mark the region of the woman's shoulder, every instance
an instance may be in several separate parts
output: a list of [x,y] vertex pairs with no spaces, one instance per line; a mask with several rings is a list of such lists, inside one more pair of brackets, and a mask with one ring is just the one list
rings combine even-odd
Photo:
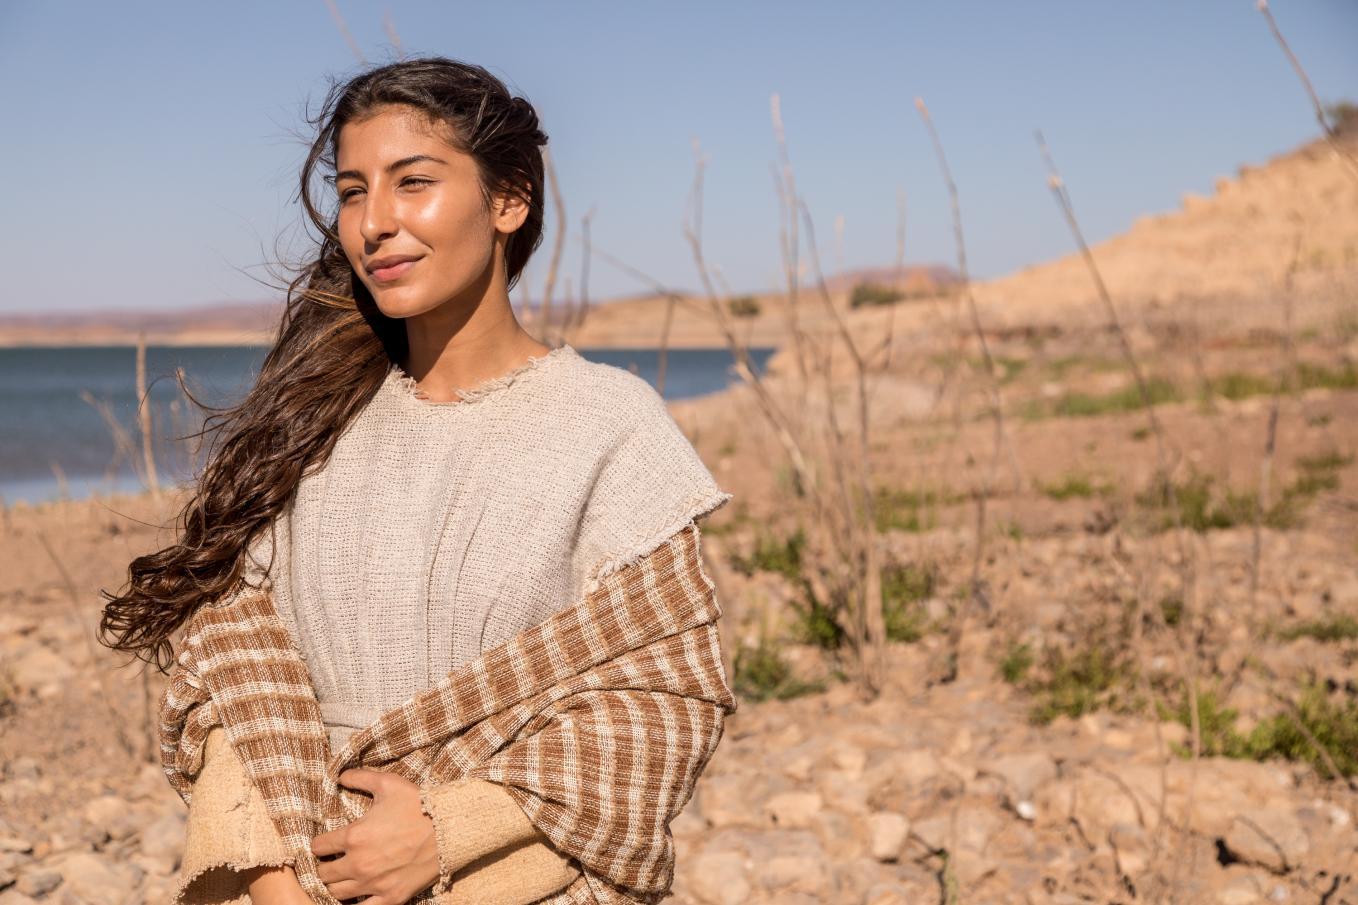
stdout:
[[648,380],[629,369],[585,357],[577,351],[570,359],[573,365],[574,387],[589,394],[593,401],[628,401],[648,404],[654,401],[661,401],[660,395]]
[[604,362],[588,359],[578,353],[572,356],[568,377],[553,384],[553,401],[556,405],[586,409],[618,430],[630,431],[639,425],[654,424],[659,421],[671,421],[665,400],[649,381],[631,370]]

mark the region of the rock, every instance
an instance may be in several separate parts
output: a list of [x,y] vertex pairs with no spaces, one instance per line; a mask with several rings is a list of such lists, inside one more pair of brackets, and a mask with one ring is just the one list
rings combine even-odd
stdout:
[[145,874],[164,877],[175,873],[179,863],[179,857],[151,857],[139,852],[129,857],[129,862],[144,872]]
[[853,779],[857,779],[862,776],[867,762],[867,753],[855,744],[843,743],[836,746],[831,756],[833,764]]
[[93,799],[87,803],[83,811],[83,816],[86,822],[102,831],[107,838],[118,840],[127,838],[135,834],[140,824],[140,820],[127,801],[116,795],[104,795]]
[[10,779],[18,781],[28,780],[35,781],[41,776],[41,769],[36,759],[28,756],[23,756],[14,759],[8,763],[5,773]]
[[185,819],[183,815],[167,815],[152,822],[142,830],[140,849],[142,853],[152,859],[173,861],[176,867],[181,856],[185,837]]
[[785,775],[796,782],[805,783],[810,781],[815,771],[815,759],[808,753],[802,752],[794,756],[785,762],[782,768]]
[[823,798],[819,792],[790,791],[778,794],[769,799],[764,808],[765,813],[775,825],[784,828],[807,828],[811,826],[823,807]]
[[968,887],[995,871],[998,867],[997,862],[972,851],[962,851],[954,854],[951,861],[952,869],[959,883],[964,887]]
[[1224,841],[1227,849],[1240,860],[1261,866],[1277,873],[1283,873],[1299,865],[1310,848],[1309,839],[1302,824],[1292,812],[1278,808],[1267,808],[1236,817]]
[[1040,826],[1051,826],[1073,818],[1087,839],[1097,846],[1106,846],[1110,829],[1117,824],[1142,825],[1146,810],[1124,783],[1120,783],[1101,773],[1087,769],[1072,779],[1062,779],[1045,784],[1035,793],[1036,823]]
[[895,812],[879,812],[871,815],[868,819],[870,843],[870,853],[876,860],[884,862],[893,862],[898,859],[908,837],[910,829],[910,822],[906,816]]
[[39,897],[44,896],[62,883],[63,877],[59,871],[41,868],[28,871],[19,877],[15,884],[15,889],[20,893],[28,896]]
[[744,854],[731,851],[703,851],[692,861],[692,869],[689,874],[694,894],[702,901],[711,905],[743,905],[750,900],[751,887],[747,878],[748,860]]
[[0,905],[37,905],[37,900],[21,893],[14,889],[8,889],[0,892]]
[[749,777],[736,774],[727,774],[704,778],[697,788],[698,811],[713,828],[740,826],[757,826],[759,817],[758,812],[751,804],[752,783]]
[[1119,823],[1111,827],[1109,833],[1109,842],[1112,846],[1118,869],[1125,876],[1133,878],[1143,873],[1149,864],[1151,852],[1151,841],[1145,830],[1137,824]]
[[28,840],[24,838],[15,836],[0,836],[0,852],[21,852],[25,853],[33,851],[33,844]]
[[904,752],[894,759],[893,763],[897,776],[909,787],[922,786],[937,775],[943,769],[939,759],[932,751],[925,749],[918,749]]
[[893,883],[876,884],[868,890],[863,899],[863,905],[909,905],[916,900],[911,897],[911,891],[901,884]]
[[982,772],[990,773],[1001,777],[1006,784],[1011,804],[1031,799],[1037,788],[1057,777],[1057,767],[1055,761],[1045,752],[1033,751],[1005,755],[985,763],[981,767]]
[[778,894],[778,901],[786,901],[786,896],[797,893],[816,896],[816,901],[826,901],[825,894],[831,891],[833,883],[833,871],[818,843],[813,850],[799,845],[792,851],[781,850],[761,862],[756,862],[754,872],[761,887]]
[[1216,900],[1219,905],[1249,905],[1263,901],[1263,886],[1256,877],[1249,875],[1237,875],[1232,877],[1216,891]]
[[956,813],[956,836],[958,849],[965,852],[980,853],[985,851],[992,837],[1004,824],[1004,819],[992,809],[978,806],[966,806],[958,809]]
[[828,857],[837,864],[849,859],[866,857],[865,839],[860,831],[860,822],[839,811],[826,809],[819,814],[811,830],[819,840]]
[[860,777],[846,771],[835,769],[822,771],[817,785],[824,798],[824,804],[846,813],[857,814],[865,813],[869,810],[868,799],[868,787]]
[[687,807],[669,823],[672,834],[677,837],[684,836],[695,836],[704,832],[709,828],[706,820],[698,814],[696,808]]
[[18,654],[8,665],[14,682],[20,689],[37,691],[44,696],[48,696],[54,691],[60,691],[62,685],[74,675],[74,669],[63,657],[41,645],[33,644]]
[[107,859],[91,853],[79,853],[66,858],[61,864],[62,875],[64,880],[63,888],[90,905],[120,905],[130,894],[140,879],[140,870],[134,876],[131,871],[115,868]]
[[947,849],[948,844],[951,820],[948,814],[940,814],[912,823],[912,831],[930,849],[935,851]]

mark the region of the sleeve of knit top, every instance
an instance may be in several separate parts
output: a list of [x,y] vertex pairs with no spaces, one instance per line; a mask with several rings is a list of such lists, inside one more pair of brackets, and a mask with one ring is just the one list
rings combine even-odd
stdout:
[[[462,783],[431,787],[423,797],[425,812],[433,819],[441,867],[438,902],[445,905],[528,905],[570,884],[581,870],[549,844],[502,787],[480,779]],[[290,863],[258,788],[253,784],[220,726],[215,726],[205,740],[203,766],[194,782],[176,905],[251,905],[245,874],[253,868]]]
[[628,424],[601,463],[582,516],[574,555],[576,584],[582,595],[594,589],[600,579],[650,553],[687,524],[722,507],[733,495],[721,489],[659,394],[644,378],[622,371],[623,391],[619,403]]
[[186,828],[185,848],[180,870],[179,890],[173,901],[178,905],[251,905],[244,873],[255,867],[282,865],[290,861],[266,809],[262,795],[250,781],[241,762],[226,739],[224,729],[219,725],[209,730],[204,743],[202,767],[194,781]]

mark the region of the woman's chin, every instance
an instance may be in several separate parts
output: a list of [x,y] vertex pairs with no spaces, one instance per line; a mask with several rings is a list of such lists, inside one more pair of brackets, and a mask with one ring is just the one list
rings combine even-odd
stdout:
[[423,302],[419,300],[395,298],[388,297],[384,298],[380,295],[375,295],[374,300],[379,311],[388,318],[399,319],[405,319],[425,312],[435,306]]

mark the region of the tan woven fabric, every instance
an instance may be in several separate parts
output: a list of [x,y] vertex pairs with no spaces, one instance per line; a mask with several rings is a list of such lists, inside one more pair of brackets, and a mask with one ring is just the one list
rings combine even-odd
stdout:
[[[439,897],[442,905],[529,905],[575,881],[581,872],[574,862],[551,846],[502,785],[471,778],[428,788],[426,811],[433,820],[441,862],[453,880]],[[288,854],[269,815],[266,802],[218,724],[209,731],[204,744],[201,769],[194,779],[187,823],[186,843],[175,900],[178,905],[251,905],[246,874],[255,867],[287,864]]]
[[[391,770],[426,788],[470,778],[503,784],[535,826],[581,867],[581,877],[543,903],[654,903],[667,896],[673,879],[674,849],[668,823],[679,813],[720,740],[724,719],[737,708],[721,663],[716,589],[702,568],[697,524],[690,522],[651,552],[604,577],[584,599],[496,646],[350,737],[344,747],[332,754],[306,665],[265,589],[198,609],[186,627],[183,648],[161,704],[161,758],[171,784],[188,804],[208,729],[219,722],[261,793],[303,886],[316,902],[337,905],[316,875],[310,838],[360,818],[371,801],[366,795],[338,787],[337,776],[350,767]],[[437,901],[451,879],[448,875],[413,901]]]
[[394,364],[380,388],[345,427],[323,465],[303,476],[288,504],[253,541],[248,559],[251,585],[269,584],[274,605],[304,655],[334,751],[353,733],[489,649],[588,595],[596,579],[649,550],[688,522],[726,504],[732,495],[721,489],[651,383],[636,373],[586,358],[565,344],[476,388],[472,400],[448,404],[418,400]]

